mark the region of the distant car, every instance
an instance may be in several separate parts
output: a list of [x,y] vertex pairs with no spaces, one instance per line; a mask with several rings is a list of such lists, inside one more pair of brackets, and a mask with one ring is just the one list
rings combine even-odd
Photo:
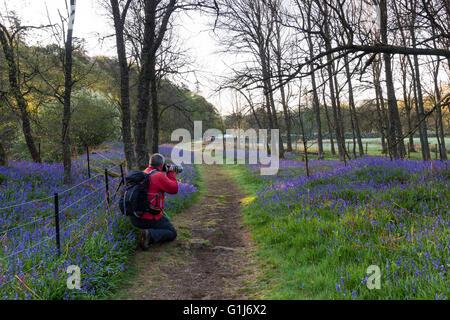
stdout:
[[205,142],[211,142],[215,141],[216,137],[214,136],[208,136],[206,137],[205,138]]

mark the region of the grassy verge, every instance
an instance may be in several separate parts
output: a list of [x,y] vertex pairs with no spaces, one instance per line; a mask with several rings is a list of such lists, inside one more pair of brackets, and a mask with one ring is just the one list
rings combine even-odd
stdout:
[[[265,271],[259,279],[262,297],[268,299],[446,299],[450,288],[448,282],[448,226],[448,214],[445,210],[449,201],[448,182],[448,172],[438,173],[415,174],[403,169],[392,169],[379,166],[355,168],[344,174],[316,179],[305,183],[300,188],[277,190],[265,189],[257,198],[257,192],[267,185],[245,166],[227,166],[235,180],[248,195],[242,209],[246,222],[251,228],[254,240],[260,248],[258,252],[259,260]],[[367,269],[372,264],[381,268],[381,290],[370,290],[366,286],[369,276]],[[367,192],[364,186],[365,182],[376,183],[377,188]],[[320,191],[310,197],[309,192],[316,189]],[[377,186],[389,186],[384,189]]]
[[251,259],[255,261],[255,263],[259,265],[258,269],[263,270],[262,274],[259,274],[256,283],[247,286],[246,290],[250,292],[250,299],[268,299],[273,298],[271,292],[274,292],[277,279],[274,276],[273,272],[277,267],[277,263],[272,259],[276,253],[275,250],[270,250],[265,246],[261,236],[263,235],[266,229],[264,225],[260,224],[255,224],[252,218],[253,211],[250,205],[256,198],[257,193],[265,186],[265,182],[259,177],[253,174],[243,165],[225,165],[224,168],[229,173],[232,178],[244,193],[246,197],[242,199],[241,212],[244,217],[244,224],[251,229],[253,240],[258,244],[258,249],[252,253]]

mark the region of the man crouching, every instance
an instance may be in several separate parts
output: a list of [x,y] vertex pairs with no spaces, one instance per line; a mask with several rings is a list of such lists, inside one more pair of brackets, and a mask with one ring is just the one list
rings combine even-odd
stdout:
[[151,206],[161,209],[161,214],[155,215],[146,212],[139,218],[134,216],[130,216],[131,223],[136,227],[142,229],[140,233],[140,245],[143,250],[147,250],[152,243],[159,243],[176,240],[177,233],[170,221],[163,213],[165,197],[165,193],[174,194],[178,194],[178,183],[176,179],[176,175],[172,167],[165,164],[164,156],[158,153],[151,156],[150,165],[144,172],[148,174],[156,170],[156,172],[150,176],[150,182],[147,188],[148,199]]

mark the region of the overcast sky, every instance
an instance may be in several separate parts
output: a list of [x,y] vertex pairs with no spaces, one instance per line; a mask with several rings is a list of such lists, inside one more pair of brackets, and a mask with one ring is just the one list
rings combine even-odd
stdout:
[[[242,56],[238,57],[218,52],[222,49],[217,42],[217,36],[213,34],[211,25],[215,17],[208,17],[192,10],[189,15],[181,14],[174,17],[177,33],[186,52],[195,62],[196,73],[184,74],[176,79],[178,84],[184,83],[194,92],[197,88],[197,79],[199,83],[199,93],[216,106],[220,113],[224,115],[231,113],[233,103],[237,99],[229,92],[216,93],[218,85],[226,74],[230,72],[230,66],[236,66],[240,60],[244,60]],[[105,10],[100,4],[102,0],[78,0],[76,10],[74,29],[74,37],[85,38],[87,53],[91,56],[99,55],[116,56],[115,38],[110,36],[114,34],[113,26]],[[23,24],[37,25],[48,24],[47,8],[53,24],[59,22],[58,8],[62,13],[66,13],[65,0],[16,0],[12,1],[0,0],[2,9],[6,7],[10,10],[14,10],[21,19]],[[374,89],[358,89],[358,83],[355,79],[354,85],[356,102],[360,102],[365,99],[374,97]],[[48,34],[41,31],[34,36],[29,38],[28,41],[49,41]],[[399,94],[397,98],[401,99],[401,84],[396,80],[396,88]],[[421,73],[424,78],[430,78],[430,73],[425,70]],[[444,81],[448,81],[448,75],[441,71],[441,77]],[[432,85],[431,79],[423,82]],[[344,91],[342,102],[347,98]],[[399,65],[394,60],[394,66]],[[98,39],[106,39],[102,42]]]
[[[176,17],[177,29],[182,45],[194,60],[196,72],[185,75],[179,80],[186,84],[191,90],[195,91],[197,87],[196,82],[199,81],[200,94],[214,104],[223,115],[231,112],[230,92],[218,94],[215,90],[222,74],[226,73],[227,66],[234,64],[235,58],[219,53],[220,48],[210,27],[211,18],[196,12],[190,12],[189,16],[181,15]],[[100,0],[77,0],[74,29],[74,37],[86,39],[86,52],[91,56],[100,55],[116,57],[115,38],[110,37],[101,42],[98,40],[114,33],[113,27],[105,9],[99,4]],[[15,11],[20,18],[23,25],[35,25],[48,24],[47,8],[53,24],[59,22],[58,10],[66,14],[65,0],[21,0],[9,1],[3,0],[2,6]],[[48,34],[46,38],[39,38],[40,41],[48,41]]]

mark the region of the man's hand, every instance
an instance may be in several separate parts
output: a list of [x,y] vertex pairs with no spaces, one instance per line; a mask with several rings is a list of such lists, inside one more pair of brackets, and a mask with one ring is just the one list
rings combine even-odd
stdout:
[[168,165],[164,164],[164,169],[162,170],[168,173],[169,172],[174,172],[175,174],[174,167],[172,165]]

